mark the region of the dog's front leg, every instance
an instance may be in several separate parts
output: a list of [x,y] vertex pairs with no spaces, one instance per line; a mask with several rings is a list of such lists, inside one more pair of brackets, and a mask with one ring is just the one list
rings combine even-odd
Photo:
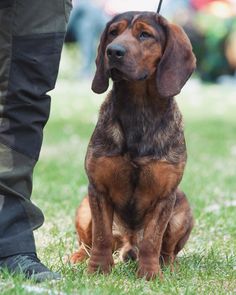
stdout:
[[98,192],[94,186],[90,185],[89,188],[89,202],[91,210],[92,216],[92,247],[91,256],[89,261],[88,270],[91,273],[98,271],[100,271],[103,273],[109,273],[114,263],[112,255],[112,233],[113,213],[113,209],[111,205],[108,201],[107,197],[104,193]]
[[163,236],[172,212],[174,205],[176,196],[174,194],[170,196],[163,199],[158,202],[154,211],[151,217],[145,226],[144,231],[143,239],[139,245],[139,258],[138,277],[143,277],[149,280],[154,279],[158,274],[161,279],[162,277],[162,272],[160,266],[159,259]]

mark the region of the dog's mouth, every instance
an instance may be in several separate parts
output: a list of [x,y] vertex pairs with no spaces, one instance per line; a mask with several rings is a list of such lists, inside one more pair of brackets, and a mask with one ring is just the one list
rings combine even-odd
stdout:
[[137,80],[140,81],[146,80],[148,77],[148,73],[149,72],[145,71],[140,75],[139,76]]
[[124,73],[124,72],[116,68],[111,68],[109,71],[110,76],[112,80],[116,82],[117,81],[126,80],[135,81],[142,81],[147,79],[148,77],[148,73],[149,72],[145,71],[137,76],[138,77],[129,77],[128,73]]
[[110,76],[113,81],[117,81],[124,80],[124,79],[126,80],[125,76],[124,73],[116,68],[113,68],[109,70]]

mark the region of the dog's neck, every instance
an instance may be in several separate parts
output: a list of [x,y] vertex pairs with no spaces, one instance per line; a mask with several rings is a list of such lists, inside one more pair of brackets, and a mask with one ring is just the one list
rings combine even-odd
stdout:
[[138,109],[142,109],[148,106],[157,110],[158,108],[158,113],[165,110],[169,103],[171,98],[164,98],[159,96],[156,81],[156,76],[154,75],[149,79],[141,81],[131,81],[125,80],[117,81],[113,83],[113,94],[116,105],[123,106],[127,108],[127,106]]

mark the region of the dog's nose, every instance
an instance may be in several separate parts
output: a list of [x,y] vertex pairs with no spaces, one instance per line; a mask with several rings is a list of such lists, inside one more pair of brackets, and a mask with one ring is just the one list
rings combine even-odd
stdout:
[[106,52],[107,50],[107,55],[110,60],[121,60],[124,56],[126,52],[126,50],[122,45],[116,44],[112,44],[108,46]]

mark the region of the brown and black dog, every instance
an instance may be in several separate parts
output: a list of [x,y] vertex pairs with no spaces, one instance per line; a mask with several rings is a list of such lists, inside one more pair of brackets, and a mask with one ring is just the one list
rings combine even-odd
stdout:
[[186,162],[186,149],[183,128],[182,117],[173,96],[179,93],[195,68],[195,60],[189,40],[181,28],[170,23],[160,15],[150,12],[127,12],[116,16],[108,23],[101,37],[96,63],[97,69],[92,85],[93,92],[102,93],[107,90],[109,77],[113,80],[113,88],[102,105],[97,124],[89,144],[85,164],[89,182],[88,195],[77,210],[76,225],[81,245],[78,251],[71,256],[71,262],[76,263],[90,256],[88,268],[90,272],[100,271],[107,274],[113,265],[112,251],[120,249],[123,260],[138,259],[138,277],[154,278],[158,275],[162,276],[160,262],[170,263],[173,268],[173,261],[188,239],[193,226],[192,212],[185,196],[178,188]]

